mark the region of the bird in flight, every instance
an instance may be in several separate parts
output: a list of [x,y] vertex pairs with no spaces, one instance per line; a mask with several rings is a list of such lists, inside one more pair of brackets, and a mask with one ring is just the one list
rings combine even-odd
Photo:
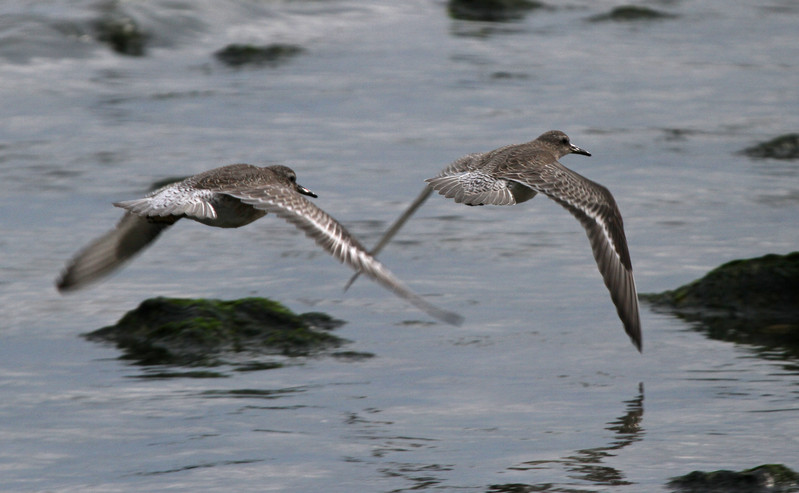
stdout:
[[[445,197],[470,206],[493,205],[515,205],[529,200],[541,193],[558,203],[572,214],[584,227],[598,267],[626,332],[637,349],[642,350],[642,339],[638,301],[632,266],[621,215],[614,198],[607,188],[565,167],[557,160],[571,153],[591,156],[589,152],[572,144],[568,136],[561,131],[551,130],[530,142],[506,146],[484,153],[468,154],[453,162],[436,176],[425,181],[429,184],[383,236],[371,253],[375,257],[434,190]],[[350,280],[345,289],[357,278],[357,272]]]
[[285,166],[260,167],[247,164],[234,164],[210,170],[162,187],[143,198],[114,203],[126,212],[115,228],[95,240],[78,252],[67,265],[56,283],[58,290],[62,292],[79,289],[108,275],[149,245],[165,230],[184,217],[209,226],[225,228],[237,228],[253,222],[271,212],[296,226],[327,252],[356,271],[364,273],[376,282],[430,315],[449,324],[460,325],[462,317],[431,304],[412,291],[369,253],[338,221],[304,197],[318,197],[314,193],[297,183],[295,171]]

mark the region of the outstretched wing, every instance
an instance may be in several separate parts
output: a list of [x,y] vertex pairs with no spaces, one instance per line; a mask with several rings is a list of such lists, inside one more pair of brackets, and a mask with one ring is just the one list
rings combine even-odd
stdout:
[[272,212],[293,224],[334,257],[357,271],[365,273],[378,283],[432,316],[453,325],[462,324],[462,317],[454,313],[443,310],[426,301],[409,289],[385,267],[371,255],[364,248],[345,228],[332,217],[295,191],[284,187],[260,187],[255,189],[228,192],[228,194],[260,210]]
[[584,177],[555,161],[544,165],[517,171],[505,171],[502,176],[545,194],[565,208],[576,217],[585,229],[598,267],[627,333],[637,348],[641,351],[642,341],[637,293],[622,218],[614,198],[607,188]]
[[81,288],[106,276],[120,267],[156,239],[160,233],[176,222],[178,218],[170,218],[159,221],[154,221],[126,212],[115,228],[95,240],[80,251],[68,264],[57,281],[57,288],[61,291],[75,290]]

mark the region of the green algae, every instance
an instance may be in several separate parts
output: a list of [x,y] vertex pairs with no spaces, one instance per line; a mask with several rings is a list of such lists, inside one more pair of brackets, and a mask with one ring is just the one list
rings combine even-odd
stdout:
[[672,313],[688,321],[698,323],[697,327],[712,338],[722,340],[785,350],[785,355],[793,357],[799,356],[799,251],[784,255],[770,254],[758,258],[735,260],[726,263],[714,269],[701,278],[675,289],[657,293],[642,293],[639,298],[649,303],[656,309]]
[[447,8],[451,18],[459,20],[494,22],[501,22],[521,19],[527,11],[544,7],[543,3],[532,0],[449,0]]
[[299,46],[287,44],[272,44],[264,46],[258,46],[246,44],[232,44],[214,53],[215,58],[227,66],[237,68],[245,66],[276,66],[304,52],[306,50]]
[[[143,365],[215,366],[230,363],[231,358],[254,357],[261,355],[278,355],[287,357],[308,356],[324,350],[341,346],[346,341],[327,331],[344,323],[317,311],[308,315],[297,315],[278,302],[263,298],[246,298],[235,300],[160,298],[146,299],[135,309],[128,312],[113,326],[105,327],[84,335],[89,340],[113,343],[124,352],[122,358],[132,360]],[[274,363],[259,363],[262,368],[280,367]],[[240,364],[254,365],[251,361]]]
[[795,133],[789,133],[777,137],[768,141],[760,143],[742,150],[740,153],[753,158],[767,158],[789,160],[799,158],[799,134]]
[[662,12],[646,7],[631,5],[625,5],[613,8],[610,12],[591,17],[589,20],[593,22],[616,21],[620,22],[641,21],[647,21],[667,19],[676,17],[675,15]]
[[686,310],[693,309],[726,313],[738,317],[745,317],[750,314],[759,315],[770,313],[796,315],[799,311],[799,251],[784,255],[770,254],[758,258],[733,260],[714,269],[702,278],[673,290],[655,294],[643,294],[642,298],[653,303]]
[[783,493],[799,491],[799,474],[782,464],[767,464],[740,471],[720,470],[708,472],[700,471],[694,471],[686,475],[672,478],[667,485],[676,491],[686,493],[758,493],[762,492]]
[[128,56],[140,57],[145,55],[145,48],[146,44],[149,39],[149,35],[141,29],[137,22],[133,18],[119,14],[110,15],[110,14],[94,21],[92,26],[97,40],[108,45],[116,53]]

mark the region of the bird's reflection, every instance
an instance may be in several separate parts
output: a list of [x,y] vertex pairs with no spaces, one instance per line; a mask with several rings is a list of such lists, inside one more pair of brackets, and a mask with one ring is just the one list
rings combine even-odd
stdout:
[[[643,439],[646,430],[642,427],[644,392],[643,383],[639,383],[638,393],[634,398],[624,401],[625,413],[615,420],[611,421],[605,429],[614,432],[613,439],[609,444],[600,447],[577,450],[574,454],[555,460],[542,460],[525,462],[509,469],[520,470],[540,469],[543,465],[556,463],[564,466],[569,473],[570,478],[604,486],[628,485],[632,483],[627,480],[623,471],[603,464],[604,458],[616,456],[616,451]],[[527,485],[515,483],[516,484],[493,485],[489,488],[488,493],[512,493],[542,491],[572,491],[550,485]]]

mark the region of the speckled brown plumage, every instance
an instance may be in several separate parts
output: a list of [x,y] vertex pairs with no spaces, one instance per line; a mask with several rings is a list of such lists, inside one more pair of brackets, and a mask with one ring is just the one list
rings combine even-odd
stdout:
[[436,176],[427,180],[429,188],[423,191],[403,215],[391,227],[371,253],[376,255],[433,190],[460,203],[473,206],[486,205],[515,205],[529,200],[539,193],[547,195],[574,215],[585,229],[597,264],[626,332],[640,352],[642,340],[637,293],[622,218],[614,198],[607,188],[584,177],[562,165],[558,160],[571,152],[591,156],[588,152],[571,144],[567,135],[559,131],[548,131],[531,142],[506,146],[484,153],[469,154],[456,160]]
[[117,269],[157,238],[160,233],[182,218],[191,219],[210,226],[228,228],[244,226],[271,212],[293,224],[304,232],[326,251],[355,270],[366,274],[375,281],[434,317],[452,324],[461,324],[462,318],[458,315],[441,309],[427,302],[408,288],[377,260],[366,252],[362,245],[338,222],[303,196],[317,196],[297,183],[294,171],[284,166],[259,167],[245,164],[235,164],[204,172],[161,188],[143,198],[114,203],[127,211],[117,227],[88,245],[71,260],[57,282],[58,289],[64,291],[77,289],[102,278]]

